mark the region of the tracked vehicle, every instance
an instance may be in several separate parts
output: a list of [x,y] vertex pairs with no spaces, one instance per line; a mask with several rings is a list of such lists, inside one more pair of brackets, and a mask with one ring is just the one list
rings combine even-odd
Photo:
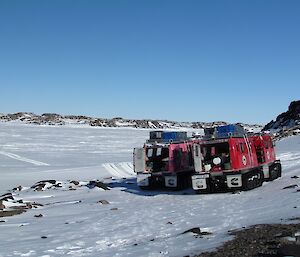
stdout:
[[274,144],[271,137],[266,134],[247,134],[241,126],[235,125],[227,125],[205,130],[205,136],[201,138],[188,138],[186,132],[177,132],[155,131],[150,132],[150,139],[145,143],[143,147],[134,149],[134,169],[137,174],[137,185],[143,189],[159,188],[182,189],[192,187],[198,193],[206,193],[218,191],[239,190],[249,190],[261,186],[264,181],[271,181],[281,176],[281,165],[279,160],[276,160]]
[[195,166],[195,172],[192,176],[192,186],[195,191],[199,193],[204,192],[225,191],[229,189],[236,190],[236,189],[245,190],[249,190],[261,186],[264,181],[271,181],[281,176],[281,165],[279,160],[276,160],[274,145],[271,136],[264,134],[247,134],[242,127],[235,125],[226,125],[210,130],[205,130],[205,137],[199,142],[194,144],[201,149],[198,157],[194,160]]
[[134,169],[137,174],[137,182],[138,186],[144,189],[157,188],[184,189],[191,186],[191,176],[194,172],[193,145],[194,141],[189,139],[186,132],[177,132],[155,131],[150,132],[150,139],[144,144],[143,148],[134,148]]

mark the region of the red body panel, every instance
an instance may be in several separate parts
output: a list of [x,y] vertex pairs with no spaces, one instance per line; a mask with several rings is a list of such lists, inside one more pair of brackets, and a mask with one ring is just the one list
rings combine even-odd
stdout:
[[[199,144],[203,147],[210,145],[216,145],[224,143],[228,143],[230,160],[230,169],[226,169],[225,171],[229,171],[231,172],[254,168],[263,165],[274,162],[276,158],[275,153],[274,146],[272,142],[272,138],[268,135],[253,135],[255,136],[235,137],[224,139],[214,139],[200,142],[202,143]],[[213,167],[210,172],[219,172],[224,170],[220,168]]]

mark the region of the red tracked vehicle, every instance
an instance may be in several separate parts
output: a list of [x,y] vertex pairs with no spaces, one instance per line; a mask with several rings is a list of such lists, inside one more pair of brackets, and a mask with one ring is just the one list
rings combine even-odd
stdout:
[[249,190],[262,185],[263,182],[273,180],[281,176],[281,165],[279,160],[276,160],[274,146],[271,137],[266,134],[252,135],[246,134],[243,128],[237,125],[229,125],[205,130],[205,137],[200,139],[188,138],[185,132],[172,132],[156,131],[150,132],[150,139],[144,144],[143,148],[134,148],[134,169],[137,174],[137,182],[139,186],[144,189],[148,189],[158,187],[162,187],[174,189],[181,189],[186,188],[192,185],[193,189],[199,193],[205,193],[217,191],[236,190]]
[[242,127],[235,125],[229,125],[225,126],[219,127],[206,132],[206,138],[193,146],[199,148],[199,155],[195,161],[195,173],[192,177],[192,186],[195,191],[200,193],[203,192],[223,191],[231,189],[249,190],[261,186],[263,182],[273,180],[281,176],[281,165],[279,160],[276,160],[274,145],[271,137],[267,134],[247,135],[244,131]]
[[194,143],[199,141],[195,141],[188,138],[186,132],[177,132],[153,131],[150,134],[150,139],[144,144],[143,148],[134,148],[134,169],[137,174],[137,183],[139,187],[143,189],[158,188],[183,189],[191,186],[191,176],[195,171],[194,167],[193,146]]

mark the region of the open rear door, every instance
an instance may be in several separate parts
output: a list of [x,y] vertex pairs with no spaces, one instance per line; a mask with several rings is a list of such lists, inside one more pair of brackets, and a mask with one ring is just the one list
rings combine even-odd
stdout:
[[193,152],[194,166],[195,172],[201,172],[202,170],[202,158],[201,149],[199,144],[195,143],[194,145],[193,143]]
[[139,172],[144,172],[145,170],[145,149],[143,148],[134,148],[133,158],[134,164],[134,170],[136,173]]

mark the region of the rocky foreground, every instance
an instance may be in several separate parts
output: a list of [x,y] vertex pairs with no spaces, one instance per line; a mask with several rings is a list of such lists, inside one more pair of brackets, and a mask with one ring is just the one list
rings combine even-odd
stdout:
[[[224,245],[213,252],[208,252],[195,256],[198,257],[241,257],[245,256],[252,257],[283,257],[287,256],[300,257],[300,222],[295,224],[260,224],[242,230],[234,231],[229,231],[230,234],[235,236],[235,239],[224,244]],[[299,222],[300,218],[294,220],[294,222]]]
[[[206,252],[193,257],[242,257],[246,256],[251,257],[282,257],[289,256],[300,257],[300,217],[287,220],[282,220],[282,224],[260,224],[238,230],[228,231],[228,234],[234,236],[233,240],[227,242],[222,246],[211,252]],[[19,186],[11,190],[10,192],[0,196],[0,223],[5,223],[7,217],[21,214],[32,209],[40,210],[39,214],[34,215],[35,218],[40,219],[44,217],[43,212],[44,205],[49,205],[60,204],[60,202],[51,202],[42,204],[32,201],[21,199],[19,192],[24,191],[36,192],[52,190],[72,191],[81,190],[88,190],[96,188],[103,191],[110,190],[109,184],[104,183],[98,180],[85,182],[72,180],[72,181],[43,180],[36,183],[29,188],[25,188]],[[193,235],[197,238],[204,238],[209,237],[213,233],[205,231],[198,227],[194,227],[181,233],[184,234],[188,233]],[[109,201],[103,199],[99,199],[96,204],[103,205],[110,205]],[[300,192],[296,183],[281,189],[296,189]],[[72,202],[74,204],[80,204],[81,200]],[[111,208],[112,211],[118,210],[118,208]],[[292,179],[297,179],[300,177],[296,176]],[[40,238],[47,239],[45,235]]]
[[[8,217],[21,214],[31,209],[37,209],[43,206],[43,204],[38,203],[34,201],[27,201],[23,199],[19,196],[18,192],[23,191],[29,191],[36,192],[48,190],[50,189],[55,190],[73,191],[79,188],[84,187],[89,189],[98,188],[102,190],[110,190],[110,188],[104,183],[100,181],[79,182],[74,180],[65,182],[61,182],[54,180],[44,180],[36,183],[29,188],[23,188],[21,185],[11,190],[11,192],[4,194],[0,196],[0,218]],[[0,220],[0,223],[6,222],[4,220]]]

